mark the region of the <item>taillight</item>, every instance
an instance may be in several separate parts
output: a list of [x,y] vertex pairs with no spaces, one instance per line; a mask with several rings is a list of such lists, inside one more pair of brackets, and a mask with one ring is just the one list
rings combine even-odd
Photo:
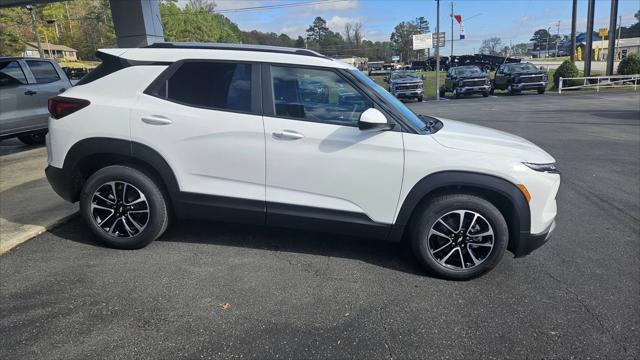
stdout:
[[58,119],[68,115],[81,109],[89,105],[90,103],[88,100],[71,98],[59,96],[48,99],[48,108],[49,112],[53,118]]

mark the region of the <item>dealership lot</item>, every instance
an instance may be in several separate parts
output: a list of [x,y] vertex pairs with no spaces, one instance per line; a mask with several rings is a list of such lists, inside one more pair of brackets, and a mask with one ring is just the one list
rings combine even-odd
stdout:
[[[116,251],[96,244],[78,218],[19,247],[0,258],[0,358],[139,358],[211,357],[288,358],[489,358],[561,358],[582,357],[636,358],[640,355],[640,310],[637,303],[640,286],[640,269],[638,265],[640,222],[640,95],[628,92],[551,95],[525,95],[409,103],[416,112],[457,119],[512,132],[533,141],[556,157],[564,180],[558,196],[558,225],[552,241],[525,259],[506,258],[492,273],[471,282],[448,282],[426,276],[402,246],[342,236],[257,227],[191,222],[176,222],[164,238],[139,251]],[[226,303],[231,306],[224,311],[218,305]]]

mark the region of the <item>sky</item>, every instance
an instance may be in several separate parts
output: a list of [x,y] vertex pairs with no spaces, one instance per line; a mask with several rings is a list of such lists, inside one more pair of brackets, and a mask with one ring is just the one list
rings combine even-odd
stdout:
[[[246,31],[255,29],[264,32],[285,33],[293,38],[303,35],[316,16],[322,16],[333,31],[344,33],[344,23],[361,21],[366,39],[374,41],[388,40],[393,28],[402,21],[409,21],[423,15],[430,23],[431,31],[435,32],[436,24],[436,1],[432,0],[227,0],[216,0],[217,6],[216,11],[228,17],[242,29]],[[453,2],[455,15],[462,15],[466,39],[456,41],[460,35],[457,22],[454,26],[454,54],[476,53],[483,40],[492,37],[500,37],[505,45],[512,43],[528,42],[535,30],[551,28],[551,34],[558,32],[558,21],[560,21],[559,33],[570,34],[572,4],[572,0],[457,0]],[[640,8],[640,0],[619,0],[618,16],[622,16],[622,26],[628,26],[636,22],[634,15]],[[610,0],[596,0],[594,30],[608,26],[610,7]],[[446,33],[447,40],[450,40],[451,26],[451,0],[440,0],[441,31]],[[578,33],[586,30],[587,0],[578,0]],[[442,51],[446,54],[450,53],[450,41]],[[183,4],[187,0],[180,0]],[[259,7],[254,9],[245,8]]]

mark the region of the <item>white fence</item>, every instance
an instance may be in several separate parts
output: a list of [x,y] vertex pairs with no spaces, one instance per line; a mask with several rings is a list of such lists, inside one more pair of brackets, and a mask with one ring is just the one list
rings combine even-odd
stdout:
[[[561,94],[563,90],[578,89],[590,89],[594,88],[599,92],[600,88],[608,88],[629,86],[634,88],[634,91],[636,91],[640,82],[640,74],[633,75],[623,75],[601,76],[584,77],[566,78],[560,77],[559,80],[558,93]],[[564,82],[568,80],[583,80],[583,85],[564,86]]]

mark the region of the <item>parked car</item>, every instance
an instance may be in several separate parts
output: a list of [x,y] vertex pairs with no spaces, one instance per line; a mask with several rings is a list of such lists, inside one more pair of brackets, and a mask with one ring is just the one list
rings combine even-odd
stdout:
[[55,96],[70,88],[71,84],[66,74],[55,61],[48,59],[16,57],[0,57],[0,110],[0,139],[16,137],[26,144],[44,144],[49,113],[47,109],[47,102],[48,98]]
[[376,75],[385,74],[389,73],[389,70],[385,69],[383,65],[384,65],[384,61],[377,61],[375,62],[369,62],[368,65],[368,74],[369,76]]
[[513,63],[511,64],[503,64],[496,71],[492,85],[492,94],[494,89],[499,89],[506,90],[508,95],[512,95],[525,90],[536,90],[540,95],[545,92],[547,85],[547,72],[538,68],[534,64],[528,63]]
[[452,92],[454,97],[458,98],[463,95],[480,94],[487,98],[492,87],[491,86],[489,75],[476,66],[461,66],[450,68],[446,73],[444,85],[440,87],[439,92],[441,97],[445,96],[446,92]]
[[412,61],[411,63],[410,70],[423,71],[430,71],[432,70],[427,61]]
[[415,71],[409,70],[399,70],[391,73],[389,77],[385,78],[385,80],[389,85],[388,89],[391,94],[398,98],[413,98],[419,101],[423,101],[423,92],[424,90],[423,77],[418,75]]
[[476,125],[416,114],[364,74],[351,66],[306,49],[226,44],[158,43],[146,48],[100,50],[101,65],[64,94],[48,101],[50,110],[47,177],[54,190],[67,201],[80,202],[80,212],[89,229],[106,245],[124,249],[141,249],[166,231],[170,216],[293,227],[398,241],[406,237],[421,264],[436,275],[453,279],[466,279],[481,275],[496,266],[507,249],[522,257],[547,242],[555,226],[556,195],[561,181],[552,156],[524,138]]

